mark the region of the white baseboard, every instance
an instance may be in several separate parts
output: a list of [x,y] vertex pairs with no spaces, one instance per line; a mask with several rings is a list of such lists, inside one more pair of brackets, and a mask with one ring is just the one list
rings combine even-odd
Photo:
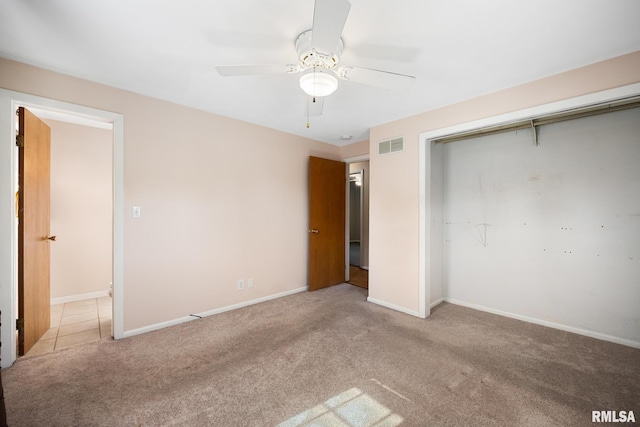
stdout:
[[140,328],[135,329],[123,332],[123,338],[126,338],[141,334],[158,330],[184,323],[190,321],[198,319],[192,316],[186,316],[179,318],[154,324]]
[[453,304],[462,306],[498,315],[523,321],[568,332],[627,346],[635,348],[640,348],[640,342],[630,340],[605,334],[583,329],[547,321],[539,319],[499,310],[449,298],[444,298],[444,301]]
[[105,291],[101,291],[89,293],[52,298],[50,304],[53,305],[57,305],[72,302],[84,300],[89,299],[93,299],[97,298],[108,297],[108,290],[103,290]]
[[382,301],[368,296],[367,301],[387,308],[407,314],[417,317],[423,318],[418,311],[411,310],[404,307],[399,306]]
[[309,287],[305,286],[291,290],[251,300],[232,305],[219,308],[200,313],[194,313],[194,314],[171,320],[131,330],[127,331],[124,331],[123,337],[125,338],[153,331],[195,320],[201,317],[206,317],[245,307],[256,304],[279,298],[302,292],[307,291]]

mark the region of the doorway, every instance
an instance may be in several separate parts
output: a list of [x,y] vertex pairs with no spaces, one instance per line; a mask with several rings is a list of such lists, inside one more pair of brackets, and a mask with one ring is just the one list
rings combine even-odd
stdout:
[[110,126],[99,122],[71,123],[60,117],[49,118],[49,113],[35,109],[35,114],[49,127],[51,136],[50,151],[50,230],[58,239],[49,243],[50,259],[50,306],[51,312],[50,327],[25,355],[36,355],[111,336],[112,305],[109,290],[112,279],[112,184],[113,180],[112,161],[113,132]]
[[44,111],[62,121],[81,123],[88,121],[99,122],[110,127],[112,131],[112,225],[112,279],[113,283],[112,336],[116,339],[124,337],[123,318],[123,226],[124,221],[123,176],[123,163],[124,117],[120,114],[8,90],[0,89],[0,128],[8,130],[0,134],[0,201],[5,207],[0,212],[0,232],[2,236],[0,248],[0,282],[9,286],[0,286],[0,307],[2,318],[1,340],[3,344],[0,348],[2,368],[11,366],[16,359],[15,323],[17,316],[17,234],[14,205],[17,174],[17,161],[15,153],[15,112],[18,107],[23,106],[33,110]]
[[357,267],[361,267],[362,263],[361,254],[361,248],[363,229],[362,231],[363,201],[363,195],[362,186],[364,171],[360,171],[350,173],[349,178],[349,265]]
[[349,163],[348,206],[347,255],[348,253],[349,277],[348,283],[368,289],[368,267],[369,229],[369,161],[368,158]]

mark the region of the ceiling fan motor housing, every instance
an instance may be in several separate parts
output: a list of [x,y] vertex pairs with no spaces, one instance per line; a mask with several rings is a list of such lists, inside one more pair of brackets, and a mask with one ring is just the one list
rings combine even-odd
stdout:
[[298,54],[302,67],[307,68],[316,67],[320,67],[328,69],[333,69],[338,65],[344,46],[342,39],[339,40],[334,52],[319,52],[313,47],[312,30],[308,30],[298,36],[295,43]]

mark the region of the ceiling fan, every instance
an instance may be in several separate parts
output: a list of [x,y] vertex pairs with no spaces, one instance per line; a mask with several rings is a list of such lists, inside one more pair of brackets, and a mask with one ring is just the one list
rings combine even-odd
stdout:
[[220,76],[239,76],[265,74],[294,73],[302,73],[299,83],[302,90],[313,99],[314,105],[308,105],[307,115],[321,115],[323,97],[328,96],[338,88],[338,79],[390,89],[401,90],[408,88],[414,81],[415,77],[391,72],[339,64],[344,45],[341,37],[351,6],[348,0],[315,0],[313,23],[313,27],[299,35],[295,41],[299,62],[295,64],[279,65],[220,65],[215,67]]

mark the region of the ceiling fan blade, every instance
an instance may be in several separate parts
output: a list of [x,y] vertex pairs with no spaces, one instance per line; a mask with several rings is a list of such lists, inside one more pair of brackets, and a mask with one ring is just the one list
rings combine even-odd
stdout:
[[307,96],[306,108],[306,116],[309,117],[321,116],[323,109],[324,97],[315,97],[315,101],[313,96]]
[[219,75],[224,76],[244,76],[249,75],[274,74],[295,73],[299,71],[299,67],[295,65],[220,65],[215,67]]
[[412,85],[416,77],[401,74],[384,71],[365,68],[348,66],[339,67],[337,74],[340,78],[345,80],[388,89],[397,90],[406,90]]
[[312,34],[312,47],[318,51],[325,54],[334,53],[341,37],[351,5],[347,0],[315,0]]

